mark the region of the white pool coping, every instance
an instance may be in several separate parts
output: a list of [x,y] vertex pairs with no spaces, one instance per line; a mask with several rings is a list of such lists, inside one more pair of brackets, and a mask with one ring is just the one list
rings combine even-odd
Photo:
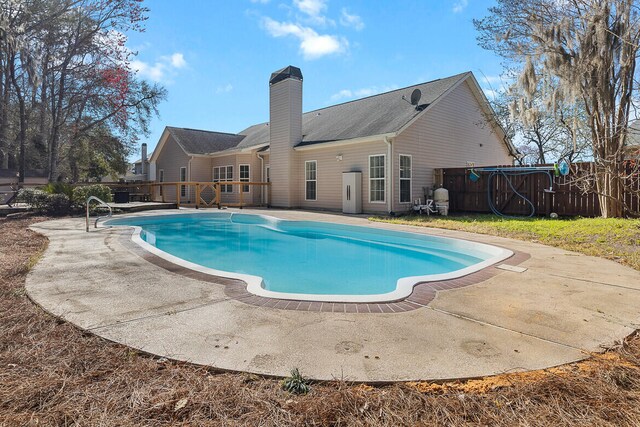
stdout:
[[[513,252],[508,249],[468,240],[441,236],[430,236],[436,239],[457,242],[463,242],[493,256],[481,262],[462,269],[447,273],[405,277],[398,279],[394,290],[388,293],[359,295],[327,294],[310,294],[278,292],[265,289],[263,280],[261,276],[219,270],[203,266],[183,259],[159,249],[146,241],[141,237],[142,227],[127,225],[109,225],[110,221],[115,219],[136,218],[143,218],[147,216],[158,216],[179,215],[183,213],[164,213],[151,215],[125,215],[113,218],[100,224],[101,227],[133,227],[132,241],[145,250],[163,259],[182,267],[213,276],[241,280],[247,284],[247,291],[258,296],[275,299],[323,302],[354,303],[381,303],[401,300],[410,296],[415,286],[420,283],[449,280],[459,278],[474,273],[504,260],[512,256]],[[245,214],[233,212],[233,215],[252,215],[278,221],[291,221],[289,220],[267,215],[253,213]],[[189,212],[193,214],[212,214],[209,212]],[[326,221],[306,221],[334,224]],[[355,227],[377,229],[372,227],[357,226]],[[421,234],[402,231],[404,233],[420,235]]]

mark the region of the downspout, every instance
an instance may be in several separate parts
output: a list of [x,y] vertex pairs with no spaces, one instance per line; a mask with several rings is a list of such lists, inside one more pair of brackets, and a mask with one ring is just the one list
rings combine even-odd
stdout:
[[[188,166],[187,181],[191,183],[192,164],[193,157],[190,157],[188,162]],[[187,189],[186,193],[189,199],[190,202],[191,200],[191,186],[187,186],[186,189]],[[197,202],[196,205],[197,207]]]
[[388,181],[389,183],[389,197],[387,203],[387,210],[391,216],[395,214],[392,209],[393,203],[393,190],[394,186],[393,177],[393,168],[392,147],[392,143],[391,139],[386,135],[383,140],[387,146],[387,153],[389,177]]
[[[263,156],[260,153],[256,152],[258,158],[260,159],[261,163],[261,182],[264,182],[264,160]],[[264,185],[262,185],[260,186],[261,192],[261,201],[264,205]]]

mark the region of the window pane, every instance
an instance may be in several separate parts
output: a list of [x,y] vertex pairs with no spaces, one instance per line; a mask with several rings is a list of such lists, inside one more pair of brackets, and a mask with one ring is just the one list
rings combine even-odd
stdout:
[[370,197],[372,202],[384,201],[385,185],[385,181],[381,179],[370,180],[371,184],[370,193],[371,193]]
[[[243,182],[249,182],[250,180],[250,170],[249,165],[240,165],[240,181]],[[242,188],[242,192],[249,192],[249,186],[247,185],[243,185]]]
[[400,156],[400,177],[403,178],[411,178],[411,157],[409,156]]
[[315,180],[316,178],[316,166],[317,166],[316,162],[306,162],[305,165],[305,179],[308,180]]
[[306,199],[309,200],[316,200],[316,181],[307,181],[306,184]]
[[411,200],[411,181],[407,179],[401,179],[400,182],[400,202],[403,203],[409,203]]

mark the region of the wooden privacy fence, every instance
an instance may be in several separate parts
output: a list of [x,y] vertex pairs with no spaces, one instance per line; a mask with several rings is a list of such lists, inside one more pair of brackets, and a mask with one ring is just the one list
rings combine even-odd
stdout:
[[[490,172],[479,172],[480,177],[475,183],[469,179],[470,168],[448,168],[442,170],[442,184],[449,192],[450,212],[492,213],[489,203],[489,193],[497,210],[508,215],[528,215],[532,207],[524,200],[514,194],[514,189],[532,202],[536,215],[547,215],[553,212],[563,216],[575,216],[594,217],[600,215],[599,201],[596,192],[584,192],[580,186],[578,177],[592,167],[592,163],[577,163],[571,165],[571,173],[566,176],[555,177],[551,170],[552,182],[544,171],[523,175],[510,175],[506,178],[497,173],[489,183]],[[628,164],[625,185],[630,190],[625,193],[626,215],[640,212],[640,177],[634,167]],[[546,191],[552,186],[553,192]]]
[[198,208],[215,207],[219,208],[223,206],[232,207],[267,206],[271,198],[271,187],[269,182],[250,182],[227,181],[223,182],[156,182],[145,184],[149,186],[150,201],[174,202],[179,206],[189,206]]

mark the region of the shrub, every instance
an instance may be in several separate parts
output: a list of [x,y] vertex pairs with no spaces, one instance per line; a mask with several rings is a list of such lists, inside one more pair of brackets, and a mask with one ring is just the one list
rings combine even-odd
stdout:
[[52,183],[49,183],[42,188],[42,190],[50,194],[65,194],[71,201],[73,198],[73,193],[74,187],[70,184],[62,182],[56,182]]
[[18,201],[28,204],[33,210],[51,215],[64,215],[69,213],[71,208],[71,202],[69,198],[66,194],[51,194],[43,190],[31,188],[25,188],[20,190],[18,197]]
[[108,203],[113,201],[112,200],[111,190],[108,186],[100,184],[93,184],[95,185],[81,186],[75,187],[73,190],[73,195],[72,199],[74,204],[81,207],[85,205],[87,198],[91,196],[94,196]]
[[44,210],[47,214],[54,215],[64,215],[69,213],[71,209],[71,201],[67,195],[62,193],[58,194],[47,194],[47,198],[46,203]]

